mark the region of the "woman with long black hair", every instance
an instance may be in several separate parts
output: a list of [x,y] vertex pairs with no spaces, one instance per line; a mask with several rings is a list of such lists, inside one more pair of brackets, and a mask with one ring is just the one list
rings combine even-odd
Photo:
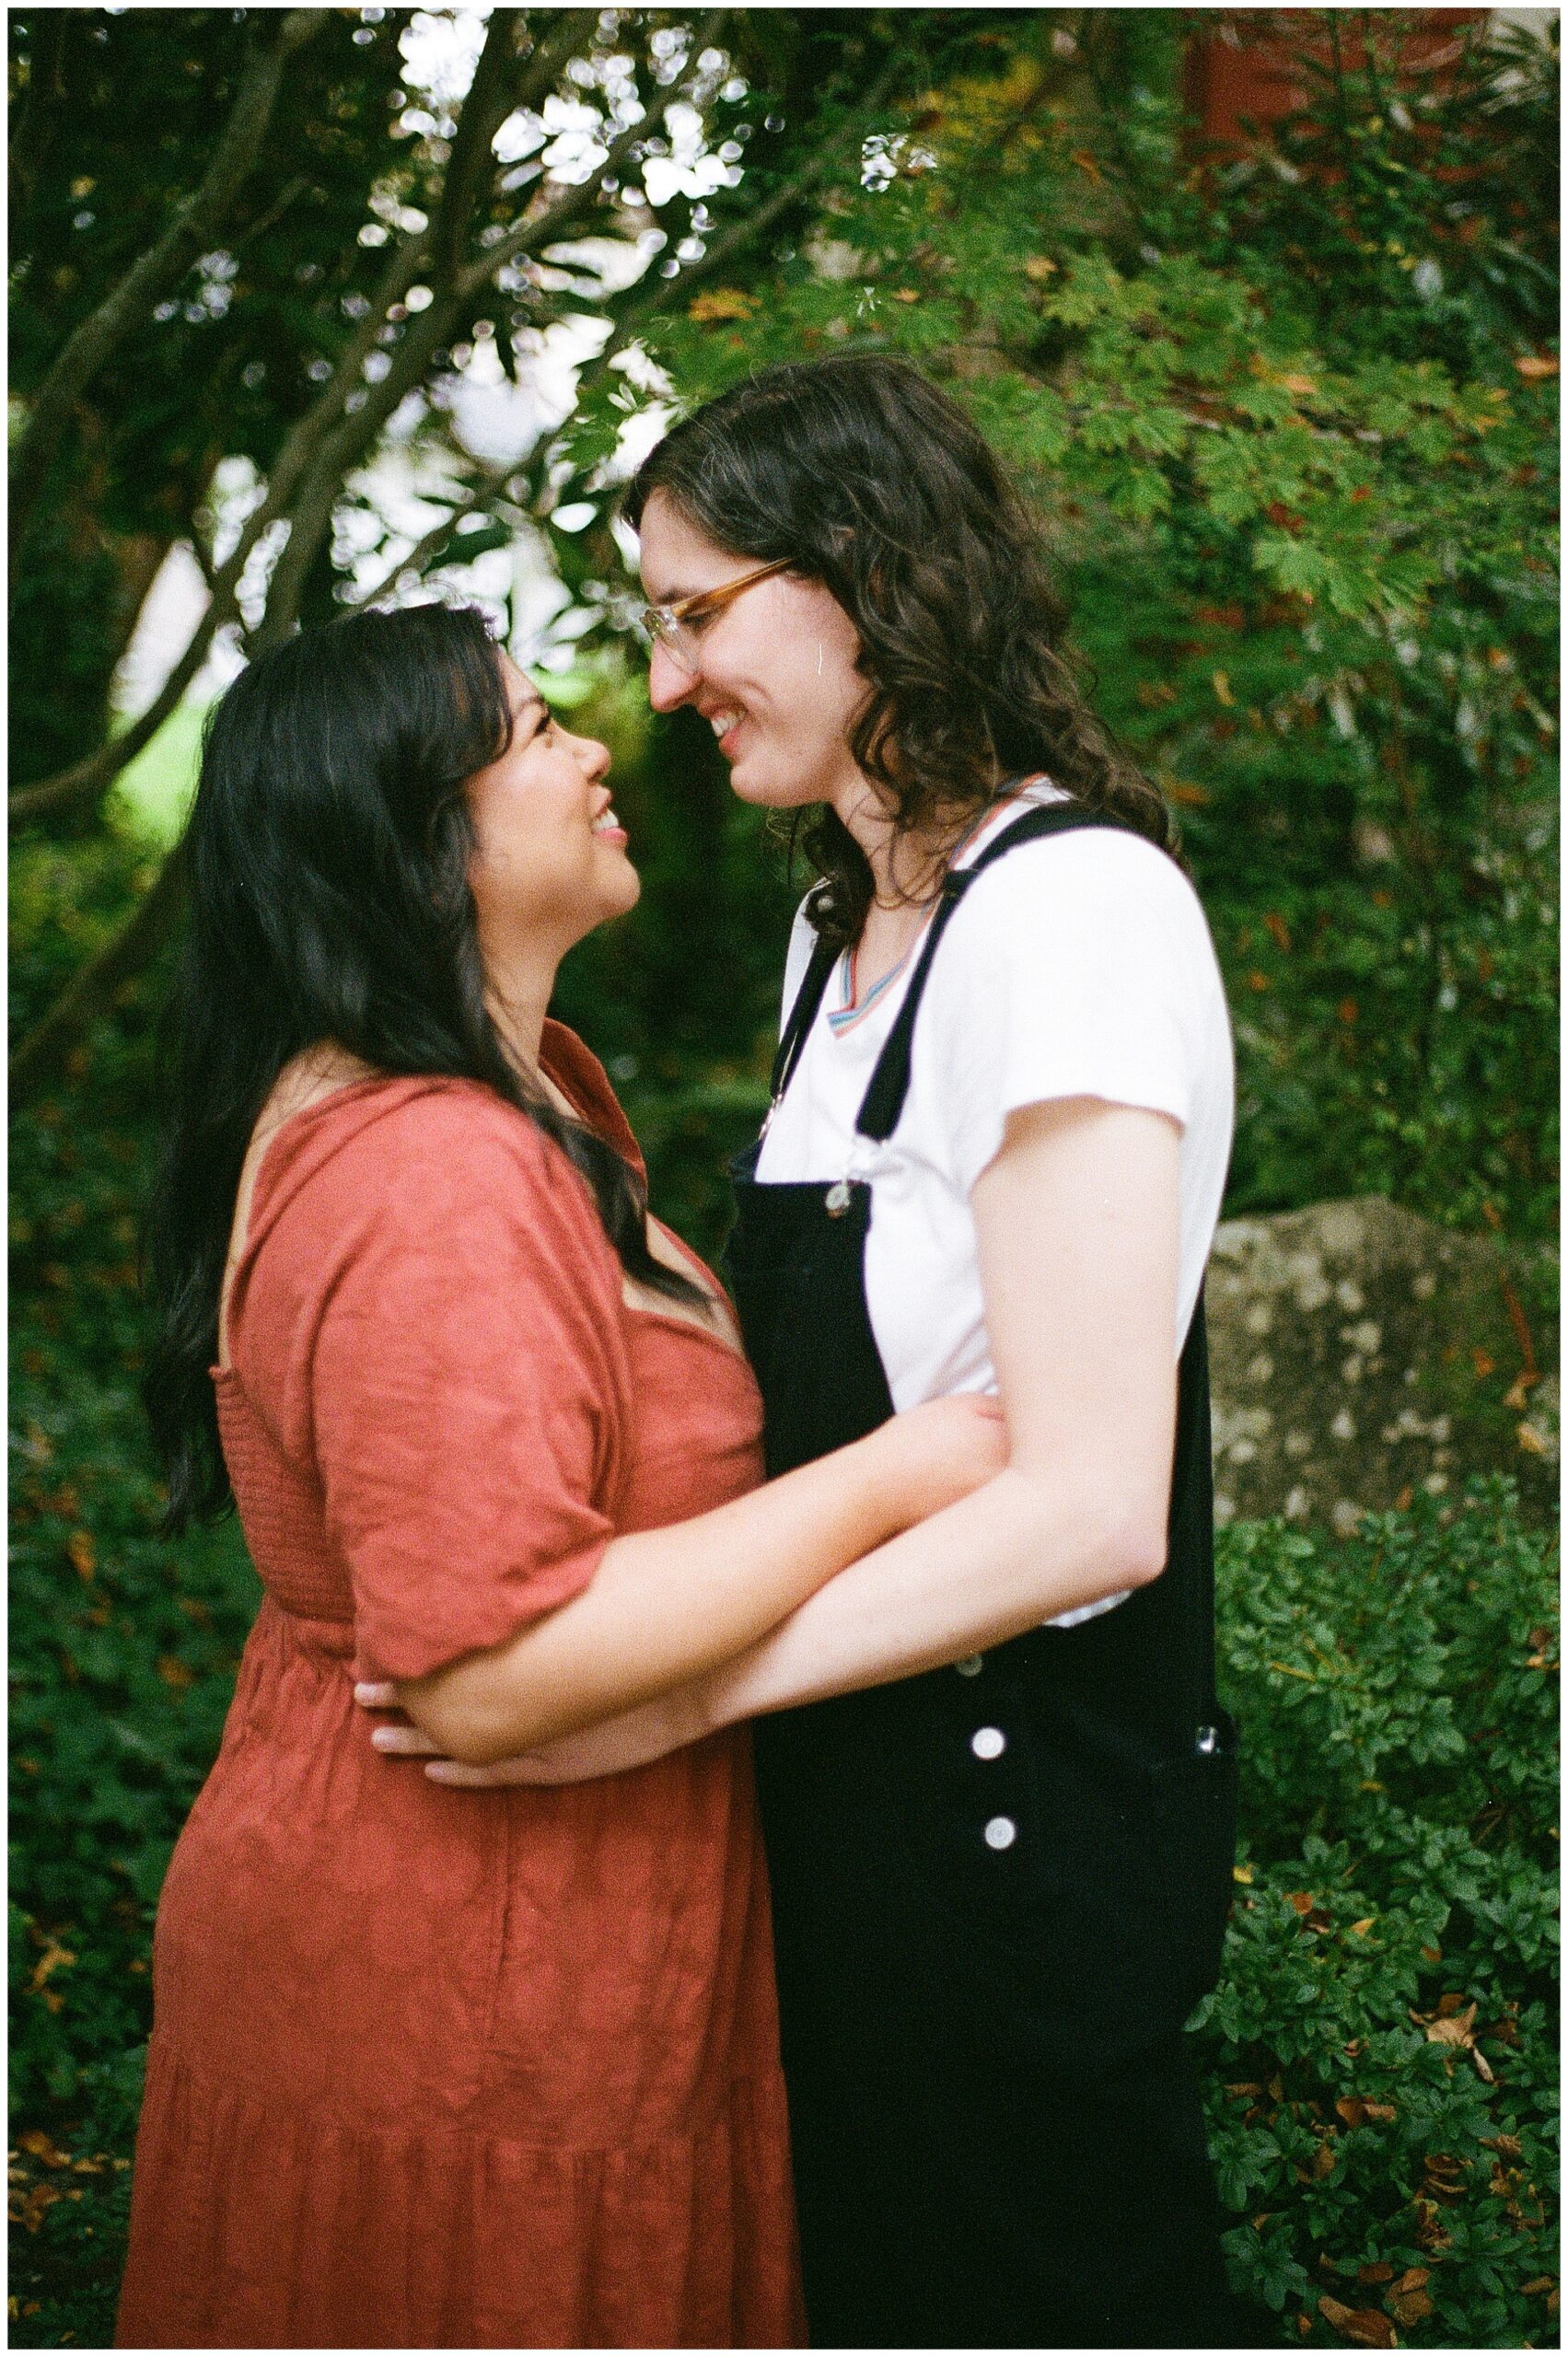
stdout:
[[822,2346],[1207,2346],[1237,2340],[1185,2017],[1215,1977],[1230,1886],[1235,1734],[1214,1691],[1211,1468],[1202,1284],[1228,1158],[1233,1094],[1228,1024],[1212,946],[1160,799],[1090,717],[1061,651],[1063,622],[1029,517],[963,412],[907,365],[849,355],[767,372],[696,412],[651,451],[633,482],[658,710],[691,705],[713,727],[742,800],[815,816],[805,840],[820,873],[791,940],[772,1112],[739,1164],[729,1271],[765,1406],[769,1469],[807,1465],[916,1400],[998,1388],[1012,1453],[1000,1480],[831,1583],[734,1665],[634,1714],[486,1776],[588,1777],[755,1713],[810,2331]]
[[225,695],[211,724],[185,852],[192,925],[174,1008],[179,1056],[149,1260],[158,1326],[147,1392],[168,1473],[170,1527],[234,1499],[265,1591],[216,1762],[173,1854],[155,1935],[155,2007],[118,2340],[134,2347],[775,2347],[798,2340],[798,2291],[765,1889],[746,1743],[738,1730],[597,1785],[478,1801],[395,1771],[360,1739],[349,1666],[356,1653],[386,1672],[413,1723],[460,1758],[482,1762],[621,1710],[731,1657],[853,1559],[982,1481],[1001,1461],[999,1420],[947,1401],[761,1490],[760,1406],[720,1288],[648,1213],[640,1157],[599,1066],[546,1012],[560,957],[638,895],[598,744],[563,730],[474,614],[425,608],[336,622],[261,657]]

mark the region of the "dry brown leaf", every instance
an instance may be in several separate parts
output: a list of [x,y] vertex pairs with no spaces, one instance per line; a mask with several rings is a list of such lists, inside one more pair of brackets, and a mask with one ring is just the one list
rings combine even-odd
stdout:
[[66,1553],[83,1584],[90,1584],[96,1571],[96,1550],[91,1534],[85,1529],[77,1528],[71,1532],[66,1542]]
[[1353,2096],[1337,2099],[1334,2109],[1348,2127],[1357,2128],[1367,2120],[1388,2121],[1397,2117],[1396,2107],[1390,2104]]
[[1352,1935],[1364,1937],[1373,1929],[1376,1920],[1375,1916],[1359,1920],[1349,1927]]
[[76,1955],[51,1937],[35,1967],[27,1986],[29,1993],[44,1992],[47,2001],[49,1992],[44,1991],[44,1984],[54,1971],[62,1966],[68,1967],[76,1963]]
[[1516,357],[1514,364],[1517,372],[1527,380],[1550,379],[1560,373],[1560,362],[1556,356],[1548,354],[1524,354]]
[[739,288],[721,287],[699,293],[688,307],[688,317],[700,323],[727,320],[744,320],[751,317],[756,308],[755,300]]
[[13,2195],[8,2201],[8,2214],[13,2222],[21,2223],[29,2234],[37,2234],[47,2210],[64,2198],[58,2189],[46,2182],[39,2182],[26,2196]]
[[1389,2349],[1400,2345],[1390,2318],[1379,2309],[1352,2309],[1341,2302],[1324,2296],[1319,2299],[1318,2313],[1337,2330],[1353,2342],[1365,2347]]
[[1387,2261],[1360,2266],[1357,2270],[1357,2282],[1364,2285],[1376,2285],[1391,2282],[1396,2270]]
[[1434,2313],[1434,2304],[1427,2292],[1417,2290],[1406,2294],[1390,2293],[1388,2305],[1399,2323],[1408,2328],[1419,2323]]
[[1315,1901],[1313,1895],[1307,1892],[1294,1892],[1287,1895],[1287,1901],[1299,1915],[1305,1916],[1312,1910]]
[[70,2165],[71,2155],[55,2145],[47,2132],[41,2130],[32,2130],[21,2134],[17,2141],[17,2149],[29,2153],[49,2168],[64,2168]]

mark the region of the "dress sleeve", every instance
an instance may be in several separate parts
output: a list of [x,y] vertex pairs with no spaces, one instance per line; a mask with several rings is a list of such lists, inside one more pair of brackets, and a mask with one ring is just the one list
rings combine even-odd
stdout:
[[1228,1028],[1217,964],[1201,905],[1180,869],[1155,845],[1121,831],[1096,830],[1020,848],[979,878],[954,920],[934,972],[932,1051],[943,1056],[952,1175],[966,1194],[999,1150],[1007,1114],[1028,1104],[1081,1096],[1166,1114],[1185,1129],[1216,1057],[1228,1058]]
[[555,1147],[514,1113],[454,1093],[423,1097],[339,1157],[332,1176],[351,1232],[336,1252],[312,1341],[309,1411],[328,1533],[350,1569],[360,1655],[386,1675],[411,1679],[501,1642],[587,1585],[611,1537],[629,1411],[629,1380],[619,1314],[620,1269],[582,1182]]

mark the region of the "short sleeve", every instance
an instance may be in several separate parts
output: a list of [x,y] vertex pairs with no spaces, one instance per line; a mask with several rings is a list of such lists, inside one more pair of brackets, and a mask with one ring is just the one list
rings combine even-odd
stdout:
[[1162,1113],[1186,1128],[1216,1055],[1228,1058],[1228,1028],[1220,977],[1205,920],[1191,886],[1172,860],[1146,840],[1102,828],[1023,846],[977,878],[953,920],[934,972],[929,1048],[945,1060],[949,1154],[955,1179],[966,1194],[1000,1148],[1007,1114],[1031,1103],[1082,1096]]
[[620,1269],[578,1174],[521,1116],[456,1091],[422,1097],[338,1159],[331,1177],[354,1223],[322,1303],[310,1361],[310,1415],[327,1529],[351,1573],[360,1655],[386,1675],[412,1679],[502,1641],[587,1585],[611,1537],[630,1386],[619,1315]]

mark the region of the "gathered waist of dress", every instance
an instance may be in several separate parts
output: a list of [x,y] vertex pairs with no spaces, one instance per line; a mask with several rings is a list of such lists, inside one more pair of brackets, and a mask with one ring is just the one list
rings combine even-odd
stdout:
[[294,1644],[313,1655],[352,1664],[355,1650],[355,1625],[353,1619],[319,1615],[297,1608],[269,1588],[263,1598],[252,1631],[252,1643],[276,1640]]

